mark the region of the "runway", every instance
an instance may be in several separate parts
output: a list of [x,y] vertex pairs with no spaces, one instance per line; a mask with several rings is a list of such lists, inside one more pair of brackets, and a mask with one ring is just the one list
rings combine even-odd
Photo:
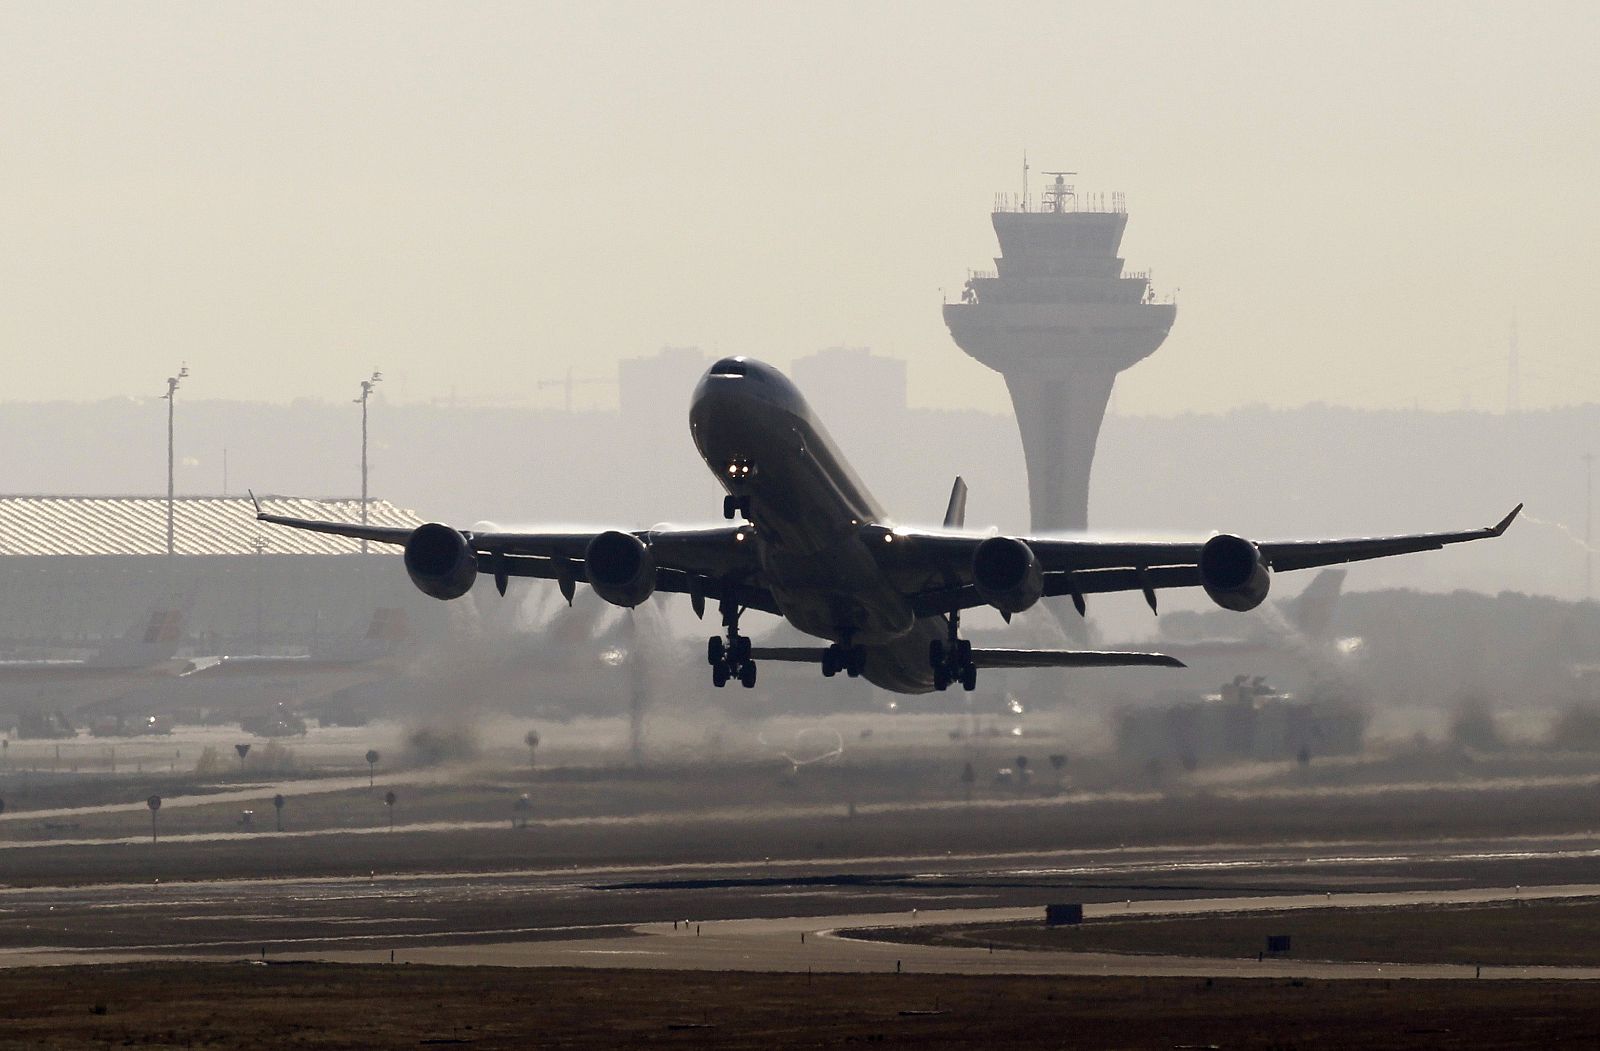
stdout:
[[[1600,883],[1463,887],[1428,878],[1379,890],[1253,893],[1274,862],[1220,851],[1206,857],[1061,857],[929,859],[921,873],[888,868],[890,859],[878,859],[879,876],[820,876],[804,867],[721,866],[669,873],[644,869],[440,874],[391,878],[230,881],[78,888],[16,888],[0,894],[0,967],[187,959],[271,958],[337,962],[720,971],[1220,977],[1600,979],[1600,967],[1505,967],[1321,962],[1291,958],[1257,960],[972,948],[877,941],[841,933],[863,929],[1042,921],[1043,901],[1083,901],[1086,919],[1337,908],[1369,908],[1600,897]],[[1182,895],[1169,885],[1112,884],[1113,876],[1197,876],[1206,871],[1221,874],[1212,893]],[[1463,864],[1462,858],[1523,858],[1529,851],[1455,851],[1446,867]],[[1346,866],[1386,872],[1401,857],[1344,858]],[[1324,854],[1298,862],[1322,869],[1331,859]],[[1279,856],[1272,874],[1282,879],[1288,860]]]
[[[1284,958],[1258,960],[969,948],[881,942],[843,935],[841,931],[875,928],[1043,921],[1040,908],[996,908],[641,924],[630,928],[636,937],[599,943],[592,940],[526,941],[408,948],[394,958],[407,963],[474,966],[630,968],[711,971],[899,973],[1361,979],[1600,979],[1600,967],[1494,967],[1324,962]],[[1600,896],[1600,884],[1530,888],[1506,887],[1453,891],[1275,896],[1086,904],[1085,918],[1142,915],[1170,916],[1309,908],[1374,908]],[[387,950],[311,953],[310,958],[333,962],[376,963],[390,960]]]

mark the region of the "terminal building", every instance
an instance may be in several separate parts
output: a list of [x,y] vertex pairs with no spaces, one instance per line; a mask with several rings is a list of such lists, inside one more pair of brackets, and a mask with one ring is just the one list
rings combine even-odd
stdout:
[[[172,554],[167,549],[168,500],[162,497],[0,496],[0,649],[12,654],[37,654],[60,648],[89,648],[121,636],[158,608],[183,612],[183,647],[198,653],[303,650],[321,638],[364,631],[378,609],[401,609],[414,630],[443,619],[442,605],[412,587],[397,558],[398,549],[376,544],[363,556],[356,541],[257,523],[251,500],[240,497],[179,497],[170,502],[175,533]],[[271,512],[308,518],[359,521],[359,499],[312,500],[266,497],[262,505]],[[415,514],[379,499],[368,503],[368,520],[377,525],[412,527],[421,523]]]

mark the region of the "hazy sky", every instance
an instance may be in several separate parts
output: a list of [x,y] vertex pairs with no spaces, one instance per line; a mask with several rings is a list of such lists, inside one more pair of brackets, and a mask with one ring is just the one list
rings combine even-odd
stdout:
[[[1163,413],[1321,400],[1369,406],[1503,407],[1509,319],[1519,317],[1524,406],[1600,400],[1600,200],[1600,5],[1589,3],[916,3],[309,4],[9,3],[0,8],[0,353],[9,400],[155,395],[181,359],[194,370],[187,397],[351,398],[373,365],[388,374],[387,398],[560,403],[539,379],[614,375],[614,361],[678,343],[787,361],[830,344],[866,345],[910,360],[914,403],[1006,408],[1003,385],[950,343],[937,308],[997,251],[987,217],[995,190],[1018,190],[1023,148],[1038,169],[1073,167],[1083,190],[1124,190],[1132,213],[1124,255],[1179,298],[1179,320],[1164,349],[1123,379],[1119,409]],[[579,402],[615,397],[599,386],[580,389]]]

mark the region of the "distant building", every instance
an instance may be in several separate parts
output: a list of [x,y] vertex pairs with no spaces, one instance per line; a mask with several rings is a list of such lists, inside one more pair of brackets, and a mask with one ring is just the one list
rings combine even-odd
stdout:
[[623,359],[618,364],[619,407],[628,428],[652,423],[687,434],[687,408],[695,385],[712,362],[712,357],[697,346],[665,347],[651,357]]
[[907,407],[907,366],[905,360],[874,354],[866,347],[834,347],[794,360],[791,370],[791,378],[825,422],[855,418],[873,419],[885,413],[903,413]]
[[1241,674],[1211,697],[1179,701],[1157,708],[1125,712],[1119,720],[1116,733],[1118,753],[1128,759],[1142,761],[1174,761],[1189,769],[1220,762],[1246,760],[1275,761],[1361,753],[1367,719],[1356,706],[1336,698],[1298,699],[1269,687],[1261,678],[1249,679]]

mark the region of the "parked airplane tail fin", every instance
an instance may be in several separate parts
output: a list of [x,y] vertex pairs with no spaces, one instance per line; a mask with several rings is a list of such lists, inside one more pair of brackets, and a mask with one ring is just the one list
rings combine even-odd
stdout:
[[958,476],[953,484],[943,524],[946,529],[959,529],[964,527],[965,523],[966,506],[968,489],[963,479]]
[[1289,622],[1308,639],[1325,639],[1330,636],[1334,616],[1346,574],[1346,569],[1323,569],[1297,597],[1282,604],[1284,613]]
[[366,637],[368,641],[393,643],[405,641],[410,635],[408,614],[404,608],[387,608],[379,607],[374,610],[368,629]]
[[145,625],[141,641],[147,644],[170,644],[174,646],[180,641],[185,617],[184,610],[159,609],[151,611]]

